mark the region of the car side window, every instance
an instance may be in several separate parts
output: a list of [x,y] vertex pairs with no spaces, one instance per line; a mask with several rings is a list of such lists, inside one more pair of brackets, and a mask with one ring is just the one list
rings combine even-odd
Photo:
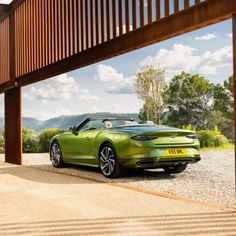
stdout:
[[79,132],[90,130],[97,129],[101,129],[102,127],[102,121],[100,120],[91,120],[93,121],[89,121],[89,122],[79,129]]

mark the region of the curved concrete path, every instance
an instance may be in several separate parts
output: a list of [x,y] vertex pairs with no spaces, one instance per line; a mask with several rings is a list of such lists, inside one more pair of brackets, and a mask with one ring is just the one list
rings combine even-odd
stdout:
[[130,189],[98,182],[82,178],[50,172],[29,167],[12,165],[0,162],[0,235],[94,235],[207,235],[236,235],[236,213],[222,209],[199,204],[172,199]]

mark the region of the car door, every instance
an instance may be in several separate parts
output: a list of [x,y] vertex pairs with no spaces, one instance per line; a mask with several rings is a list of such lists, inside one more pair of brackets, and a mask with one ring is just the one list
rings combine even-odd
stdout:
[[71,132],[66,136],[64,141],[63,148],[64,158],[65,158],[67,162],[76,164],[95,165],[96,162],[97,164],[97,157],[93,156],[92,153],[92,147],[94,140],[99,132],[100,132],[100,126],[93,122],[91,122],[91,123],[82,128],[76,133]]

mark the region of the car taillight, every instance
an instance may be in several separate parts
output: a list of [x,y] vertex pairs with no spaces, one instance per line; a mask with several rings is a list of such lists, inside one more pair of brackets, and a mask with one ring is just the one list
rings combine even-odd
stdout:
[[198,139],[198,138],[197,134],[189,134],[185,137],[192,139]]
[[132,137],[133,140],[140,141],[144,141],[153,140],[158,138],[158,136],[149,136],[143,135],[140,135]]

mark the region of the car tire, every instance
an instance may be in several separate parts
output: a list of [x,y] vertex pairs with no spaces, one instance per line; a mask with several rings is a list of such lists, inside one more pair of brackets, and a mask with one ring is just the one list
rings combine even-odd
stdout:
[[101,147],[99,154],[99,162],[101,171],[104,176],[110,178],[115,178],[122,177],[126,172],[126,171],[119,163],[118,157],[116,153],[115,149],[113,145],[109,143],[108,143]]
[[187,164],[185,164],[183,165],[174,166],[166,167],[163,168],[165,172],[170,174],[174,173],[172,174],[176,173],[180,173],[184,171],[187,167]]
[[65,166],[65,163],[64,163],[61,150],[60,145],[57,141],[54,141],[51,146],[50,153],[50,159],[52,163],[53,166],[57,168],[61,168]]

